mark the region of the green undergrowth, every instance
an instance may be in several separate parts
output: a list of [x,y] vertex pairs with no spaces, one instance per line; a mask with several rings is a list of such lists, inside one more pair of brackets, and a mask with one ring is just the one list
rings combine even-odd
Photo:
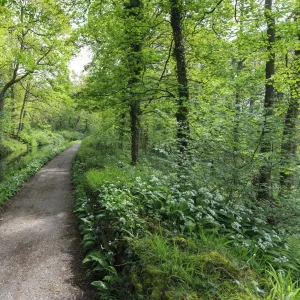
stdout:
[[76,131],[64,130],[60,130],[62,131],[58,131],[56,132],[64,137],[64,139],[71,141],[75,141],[80,140],[83,138],[83,134],[80,133]]
[[300,275],[300,262],[299,239],[297,235],[289,236],[283,231],[276,230],[268,225],[263,211],[252,206],[225,200],[218,191],[193,185],[182,175],[178,182],[178,175],[142,165],[134,167],[127,164],[125,155],[117,152],[116,147],[102,145],[99,141],[89,138],[84,140],[73,161],[73,182],[75,186],[76,205],[74,210],[78,218],[82,238],[82,246],[86,254],[84,262],[89,268],[89,276],[99,291],[99,299],[264,299],[300,299],[297,280]]
[[50,145],[54,145],[58,146],[66,141],[74,141],[79,140],[83,137],[78,132],[74,131],[68,131],[66,130],[57,132],[53,132],[49,130],[45,130],[35,129],[28,128],[22,132],[19,136],[14,138],[8,137],[3,137],[1,142],[0,149],[0,158],[6,157],[11,154],[13,156],[14,153],[19,153],[24,152],[28,150],[28,148],[35,148]]
[[142,291],[145,299],[251,299],[257,278],[256,274],[248,268],[244,268],[232,257],[223,249],[215,250],[208,248],[201,238],[197,239],[193,238],[188,239],[181,237],[160,235],[156,233],[139,239],[134,239],[131,243],[133,250],[139,261],[135,266],[131,268],[131,280],[136,290]]
[[20,135],[20,139],[31,147],[37,147],[49,145],[59,145],[64,142],[66,141],[64,140],[71,141],[78,140],[79,138],[79,133],[71,131],[64,131],[54,132],[47,130],[42,130],[27,129],[27,130],[22,132]]
[[22,185],[24,183],[31,177],[44,165],[51,159],[56,156],[70,146],[70,142],[65,142],[57,146],[32,153],[25,156],[20,159],[11,169],[7,169],[3,179],[0,183],[0,205],[17,193]]
[[0,158],[4,157],[12,153],[19,153],[23,151],[26,151],[26,145],[23,143],[15,139],[9,138],[5,138],[7,139],[2,140],[0,147]]

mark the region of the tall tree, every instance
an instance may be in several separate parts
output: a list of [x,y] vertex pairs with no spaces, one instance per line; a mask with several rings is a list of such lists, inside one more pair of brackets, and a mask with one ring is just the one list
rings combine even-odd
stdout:
[[125,34],[126,43],[128,43],[129,49],[126,59],[129,76],[128,85],[130,113],[131,127],[131,161],[133,165],[137,164],[139,153],[140,118],[141,112],[140,104],[141,104],[138,94],[138,85],[141,79],[140,78],[143,67],[142,66],[142,45],[143,41],[142,18],[143,20],[142,12],[143,4],[141,0],[130,0],[125,3]]
[[20,112],[19,119],[19,123],[17,132],[17,136],[19,136],[24,127],[24,125],[23,121],[25,116],[26,110],[26,105],[29,98],[30,92],[30,81],[28,81],[25,88],[24,87],[25,91],[24,95]]
[[275,40],[275,19],[272,10],[272,0],[265,0],[265,5],[264,9],[265,17],[267,25],[267,46],[266,48],[268,56],[265,72],[266,78],[265,88],[264,107],[264,120],[262,132],[261,143],[261,153],[264,157],[263,163],[260,170],[258,181],[258,192],[257,196],[259,200],[271,200],[270,180],[271,182],[271,169],[269,156],[271,155],[272,151],[272,144],[271,127],[273,112],[275,90],[274,88],[273,77],[275,73],[275,52],[274,48]]
[[[299,108],[300,70],[300,50],[298,45],[300,42],[300,33],[298,28],[297,37],[297,42],[294,52],[293,64],[292,64],[290,72],[291,81],[290,88],[291,92],[287,112],[285,118],[283,132],[282,136],[281,155],[283,162],[283,171],[280,172],[280,182],[283,190],[287,191],[291,191],[292,183],[292,179],[293,169],[296,157],[297,149],[297,135],[298,131],[297,126],[297,120],[299,113]],[[296,24],[300,19],[300,5],[298,3],[296,9],[294,20]]]
[[0,89],[0,111],[3,111],[5,98],[7,92],[12,86],[26,78],[31,74],[47,70],[51,73],[55,73],[55,68],[61,60],[63,55],[65,60],[68,59],[68,53],[69,47],[64,42],[62,36],[67,34],[70,27],[68,18],[61,9],[58,4],[53,1],[41,1],[35,2],[24,0],[20,1],[9,1],[7,5],[7,14],[2,17],[2,21],[5,26],[4,38],[1,40],[3,48],[3,53],[0,57],[0,61],[4,79]]
[[178,90],[177,111],[176,115],[177,125],[177,137],[179,146],[179,150],[182,154],[186,153],[188,147],[189,131],[189,121],[188,116],[189,112],[188,109],[189,93],[187,73],[185,48],[183,34],[183,5],[184,5],[182,0],[170,0],[170,7],[171,23],[173,35],[174,43],[174,57],[176,61],[176,72],[178,84]]

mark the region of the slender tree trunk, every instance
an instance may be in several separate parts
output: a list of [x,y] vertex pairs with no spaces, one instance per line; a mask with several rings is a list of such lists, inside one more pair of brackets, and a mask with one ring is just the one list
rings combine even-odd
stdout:
[[139,153],[139,144],[140,128],[139,123],[140,109],[140,103],[139,101],[135,101],[134,103],[130,105],[131,126],[131,152],[132,164],[135,165],[137,164]]
[[0,112],[4,113],[3,112],[4,110],[4,106],[5,104],[4,103],[6,91],[10,88],[5,86],[0,92]]
[[12,127],[11,125],[10,131],[11,135],[15,135],[15,129],[16,131],[15,125],[15,121],[17,116],[16,112],[15,103],[15,86],[12,86],[11,89],[11,117],[13,122],[12,123]]
[[296,125],[297,121],[299,106],[298,101],[298,97],[292,95],[289,104],[285,119],[283,133],[283,137],[281,151],[281,156],[283,160],[284,164],[283,168],[287,170],[280,173],[280,182],[282,187],[289,189],[291,188],[291,181],[292,177],[291,170],[289,170],[293,165],[294,160],[296,155],[297,147],[297,143],[296,139],[297,131]]
[[123,149],[124,145],[125,126],[126,122],[126,113],[124,112],[122,113],[121,113],[119,121],[119,149]]
[[259,200],[270,200],[271,198],[270,181],[271,183],[271,168],[270,163],[266,157],[272,152],[271,129],[270,121],[273,115],[274,93],[274,88],[272,78],[275,72],[275,54],[274,50],[275,36],[275,20],[272,14],[272,0],[265,0],[265,16],[267,23],[267,52],[269,56],[266,65],[266,83],[265,88],[264,111],[264,123],[262,132],[261,147],[261,153],[265,157],[262,165],[260,169],[258,180],[258,191],[257,196]]
[[24,96],[22,105],[19,118],[19,123],[18,127],[17,136],[19,136],[24,127],[23,125],[23,121],[25,116],[25,110],[27,102],[29,95],[29,91],[30,90],[26,89]]
[[80,121],[81,117],[79,115],[75,122],[73,128],[75,130],[77,130],[77,127]]
[[[294,164],[296,156],[297,148],[297,135],[298,131],[297,126],[297,121],[299,113],[299,98],[300,78],[299,80],[300,72],[300,49],[295,50],[293,69],[292,73],[295,80],[295,83],[291,87],[291,96],[288,108],[285,119],[283,133],[281,151],[281,155],[283,162],[283,167],[285,170],[280,173],[280,181],[282,189],[286,191],[291,191],[292,183],[292,172],[291,170]],[[300,13],[299,8],[295,17],[295,23],[299,19]],[[300,34],[298,31],[298,40],[300,43]]]
[[185,53],[185,49],[183,37],[182,26],[182,5],[183,5],[181,0],[170,0],[171,8],[171,24],[173,33],[174,45],[174,57],[176,61],[176,69],[178,85],[178,99],[177,104],[178,106],[176,115],[177,125],[177,136],[179,148],[180,153],[185,154],[188,148],[189,132],[188,106],[187,106],[189,99],[189,94],[186,63]]
[[138,161],[139,155],[139,143],[140,127],[139,129],[141,111],[140,113],[140,100],[137,95],[135,90],[137,86],[140,82],[140,75],[142,71],[142,59],[141,55],[143,35],[142,31],[141,22],[143,18],[142,13],[142,9],[143,5],[142,0],[129,0],[125,5],[125,10],[127,14],[127,18],[128,25],[126,35],[129,44],[130,52],[127,57],[128,69],[130,74],[130,78],[128,82],[129,93],[131,98],[129,104],[130,102],[131,134],[131,161],[132,165],[136,165]]
[[[239,138],[240,132],[239,134],[240,128],[240,116],[242,99],[241,98],[241,91],[242,87],[238,80],[241,75],[240,74],[244,67],[244,60],[240,59],[237,62],[236,71],[236,75],[235,96],[235,106],[234,127],[233,133],[234,147],[234,162],[235,166],[237,165],[236,161],[236,157],[238,152]],[[236,19],[236,23],[237,22],[239,27],[239,31],[238,35],[245,33],[244,32],[244,11],[245,9],[244,4],[244,0],[240,0],[240,20]],[[238,49],[238,52],[240,52],[240,49]]]
[[[235,107],[234,126],[233,132],[234,148],[234,155],[238,151],[239,135],[240,120],[241,104],[241,90],[240,86],[237,85],[236,87],[235,100]],[[243,60],[242,62],[241,60],[237,62],[237,76],[239,76],[239,73],[242,71],[243,67]]]
[[85,133],[88,132],[89,122],[88,124],[88,119],[86,119],[85,122],[85,127],[84,131]]
[[144,124],[141,128],[140,140],[141,148],[142,149],[146,152],[147,150],[149,140],[148,129],[148,125],[149,124],[145,123]]
[[[233,185],[236,185],[239,179],[239,175],[236,171],[237,167],[238,167],[238,163],[237,159],[239,150],[240,132],[240,124],[241,104],[242,100],[241,99],[241,88],[239,84],[236,84],[235,101],[235,113],[234,118],[233,139],[233,158],[234,168],[235,168],[232,175],[233,177]],[[240,72],[242,71],[243,67],[243,62],[244,61],[240,60],[237,63],[237,79],[238,77]]]

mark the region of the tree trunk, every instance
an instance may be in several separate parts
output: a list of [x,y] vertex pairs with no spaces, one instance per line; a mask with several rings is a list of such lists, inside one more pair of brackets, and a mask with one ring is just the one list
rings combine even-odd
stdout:
[[142,146],[140,146],[143,151],[146,152],[148,147],[149,138],[148,129],[148,124],[146,123],[144,123],[144,127],[143,125],[140,129],[140,145]]
[[[300,74],[300,49],[295,50],[294,62],[294,66],[292,75],[295,82],[291,87],[291,96],[287,112],[285,118],[282,141],[281,151],[281,155],[283,163],[283,168],[284,170],[280,172],[280,183],[283,190],[287,191],[291,191],[292,183],[292,169],[295,162],[296,155],[297,149],[297,122],[299,111],[299,94],[300,82],[299,78]],[[300,12],[298,8],[295,18],[295,23],[299,18]],[[300,43],[300,34],[298,31],[298,40]]]
[[25,111],[26,105],[29,95],[29,91],[30,90],[26,89],[24,96],[22,105],[19,118],[19,123],[18,127],[17,136],[19,136],[24,127],[23,125],[23,121],[25,116]]
[[88,132],[89,127],[89,123],[87,118],[85,121],[85,127],[84,131],[85,133]]
[[135,101],[130,107],[131,127],[131,152],[132,164],[135,165],[137,164],[139,153],[139,141],[140,129],[139,125],[140,107],[140,103],[139,101]]
[[19,68],[19,63],[17,63],[14,67],[12,77],[10,81],[5,84],[0,92],[0,113],[3,112],[5,104],[4,102],[5,100],[5,96],[8,90],[15,84],[23,79],[29,75],[29,73],[27,73],[24,75],[18,78],[17,77],[18,72]]
[[128,24],[126,30],[126,37],[129,44],[130,51],[127,55],[127,65],[130,76],[130,78],[128,81],[128,85],[130,98],[129,103],[130,107],[131,129],[131,161],[132,165],[136,165],[138,161],[139,155],[139,135],[140,113],[140,101],[135,90],[137,86],[140,82],[140,75],[142,71],[142,58],[141,56],[143,35],[141,27],[142,15],[142,9],[143,5],[142,0],[129,0],[125,5],[125,9]]
[[17,117],[17,114],[15,104],[15,86],[12,86],[11,89],[11,111],[12,125],[10,129],[10,133],[13,135],[15,135],[15,129],[16,131],[15,125],[15,121]]
[[78,116],[74,124],[73,128],[76,132],[77,128],[77,127],[80,121],[81,117],[82,116]]
[[[241,103],[242,103],[241,96],[241,86],[238,84],[236,84],[235,99],[235,111],[233,129],[233,159],[234,169],[232,175],[233,185],[237,184],[239,180],[239,173],[237,172],[238,164],[239,143],[240,139],[240,125]],[[237,73],[237,78],[239,77],[244,65],[242,60],[237,61],[237,68],[236,75]]]
[[[235,98],[235,107],[234,126],[233,132],[234,148],[234,153],[235,155],[238,151],[239,135],[240,120],[241,102],[241,87],[237,85],[236,87]],[[237,77],[238,77],[243,68],[243,60],[242,62],[241,60],[237,62]]]
[[189,130],[188,108],[189,94],[187,74],[185,54],[185,50],[183,38],[182,27],[182,4],[181,0],[170,0],[171,8],[171,24],[173,33],[174,45],[174,57],[176,61],[176,68],[178,87],[178,97],[177,104],[178,106],[176,115],[177,125],[177,136],[179,149],[180,153],[185,154],[188,148]]
[[[234,145],[233,149],[234,159],[234,164],[236,168],[237,166],[237,156],[239,148],[240,132],[240,116],[242,99],[241,98],[241,91],[242,87],[241,84],[238,79],[242,75],[240,74],[244,67],[244,60],[240,59],[237,62],[236,70],[236,74],[235,95],[235,111],[234,122],[233,137]],[[239,27],[239,31],[238,36],[243,35],[244,31],[244,10],[245,12],[244,0],[240,0],[240,17],[239,21],[236,17],[236,23],[237,21]],[[240,53],[240,49],[238,47],[238,54]],[[234,176],[239,175],[235,172]],[[235,179],[234,182],[235,184]]]
[[124,145],[125,126],[126,122],[125,120],[126,118],[126,113],[124,112],[122,113],[121,113],[119,121],[119,149],[123,149]]
[[3,113],[4,109],[4,105],[5,95],[8,89],[9,88],[4,87],[0,92],[0,113]]
[[264,123],[262,131],[261,146],[261,154],[263,154],[264,160],[260,169],[258,180],[258,191],[257,196],[259,200],[271,200],[271,191],[270,187],[271,177],[271,171],[270,160],[267,155],[272,153],[272,145],[271,136],[272,130],[270,123],[273,115],[274,93],[273,79],[272,78],[275,72],[275,54],[274,50],[275,36],[275,20],[272,14],[272,0],[265,0],[265,16],[267,24],[267,52],[269,56],[268,60],[266,64],[266,82],[265,87],[264,110]]

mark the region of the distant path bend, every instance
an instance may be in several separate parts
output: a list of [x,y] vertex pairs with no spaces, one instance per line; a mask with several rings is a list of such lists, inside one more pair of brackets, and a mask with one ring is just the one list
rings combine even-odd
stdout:
[[3,212],[0,212],[0,300],[7,300],[89,300],[93,299],[92,293],[84,283],[84,272],[82,268],[79,241],[75,218],[72,213],[73,200],[70,176],[71,160],[80,144],[76,144],[52,160],[24,185],[19,193],[9,201]]

